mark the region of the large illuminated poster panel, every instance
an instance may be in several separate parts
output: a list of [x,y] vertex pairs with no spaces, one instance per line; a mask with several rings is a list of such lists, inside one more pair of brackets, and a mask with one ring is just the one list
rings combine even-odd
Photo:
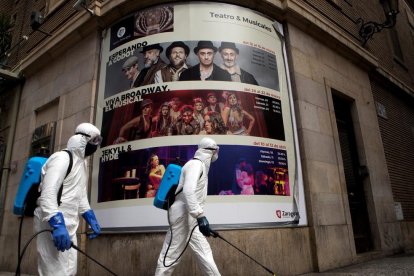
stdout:
[[219,158],[210,168],[208,195],[205,211],[210,223],[219,227],[268,227],[306,224],[306,219],[302,184],[295,151],[291,109],[283,51],[283,45],[270,20],[251,10],[232,5],[212,3],[192,3],[161,5],[137,12],[122,19],[104,33],[98,94],[97,125],[102,129],[103,143],[94,158],[91,203],[103,228],[118,230],[133,229],[147,231],[163,229],[168,225],[166,212],[153,206],[153,200],[165,168],[171,163],[182,164],[192,158],[202,137],[209,136],[216,140],[220,147]]

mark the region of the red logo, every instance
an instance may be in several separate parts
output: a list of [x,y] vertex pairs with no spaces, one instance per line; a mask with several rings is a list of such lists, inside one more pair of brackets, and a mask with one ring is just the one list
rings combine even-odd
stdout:
[[276,216],[279,218],[281,218],[281,210],[276,210]]

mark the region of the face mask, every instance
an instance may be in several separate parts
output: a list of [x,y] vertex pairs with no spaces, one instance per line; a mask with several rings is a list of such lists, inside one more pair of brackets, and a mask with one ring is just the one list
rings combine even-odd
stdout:
[[[85,150],[85,157],[92,155],[97,149],[100,144],[101,144],[102,140],[102,136],[98,135],[90,139],[86,145]],[[77,133],[75,134],[80,134],[86,136],[86,137],[90,137],[91,136],[81,133]]]
[[85,148],[85,157],[92,155],[97,149],[98,147],[99,146],[88,142]]

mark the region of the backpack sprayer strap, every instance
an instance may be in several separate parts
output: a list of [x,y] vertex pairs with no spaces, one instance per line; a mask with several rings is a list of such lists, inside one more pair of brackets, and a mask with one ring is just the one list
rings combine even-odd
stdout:
[[58,206],[60,206],[61,202],[61,198],[63,191],[63,183],[64,181],[71,171],[73,164],[73,159],[72,152],[68,150],[61,150],[67,152],[69,154],[69,158],[70,160],[69,164],[64,180],[63,180],[59,190],[58,192],[57,199]]
[[[176,196],[182,192],[183,190],[183,186],[179,191],[175,193],[175,197]],[[202,169],[199,179],[201,179],[202,175],[203,175],[204,169]],[[198,161],[203,162],[201,160],[197,158],[193,158],[192,160],[200,160]]]

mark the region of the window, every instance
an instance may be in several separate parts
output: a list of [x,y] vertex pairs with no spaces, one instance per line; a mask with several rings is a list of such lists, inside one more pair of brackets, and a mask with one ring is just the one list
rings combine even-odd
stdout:
[[45,124],[36,128],[32,136],[30,156],[34,156],[41,153],[46,153],[47,151],[47,155],[53,153],[56,128],[56,122],[50,122],[52,123]]
[[396,28],[390,28],[389,31],[393,49],[394,56],[397,60],[398,61],[403,63],[404,62],[403,53],[400,44],[398,36],[398,32],[397,32]]

